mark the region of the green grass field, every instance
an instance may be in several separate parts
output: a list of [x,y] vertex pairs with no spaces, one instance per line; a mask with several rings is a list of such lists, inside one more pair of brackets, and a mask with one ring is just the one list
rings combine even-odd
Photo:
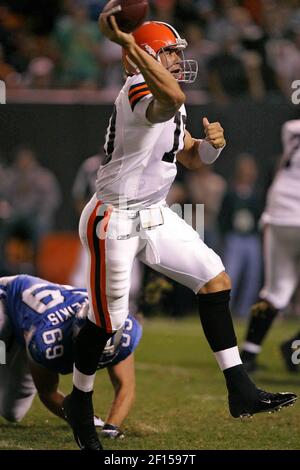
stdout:
[[[135,405],[123,428],[127,437],[121,441],[104,440],[103,444],[106,449],[186,450],[209,449],[300,449],[300,401],[293,407],[272,415],[264,414],[254,416],[252,420],[242,421],[231,418],[228,411],[225,385],[221,374],[207,345],[196,317],[180,321],[155,319],[145,322],[142,341],[136,353],[137,397]],[[31,410],[20,424],[9,424],[0,418],[0,449],[76,449],[71,432],[66,424],[50,414],[36,398]],[[255,380],[258,385],[272,391],[294,391],[300,395],[300,375],[291,375],[285,371],[278,350],[278,344],[299,329],[299,322],[280,322],[275,325],[265,346],[260,360],[265,367],[255,375]],[[97,377],[94,400],[96,413],[104,417],[112,396],[112,390],[106,372],[102,371]],[[71,388],[71,375],[62,379],[61,389],[66,392]],[[245,325],[238,325],[237,330],[241,339]]]

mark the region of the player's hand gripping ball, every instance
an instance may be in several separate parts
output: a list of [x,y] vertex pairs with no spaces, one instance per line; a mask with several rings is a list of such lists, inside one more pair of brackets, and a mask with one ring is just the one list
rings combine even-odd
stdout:
[[104,6],[103,13],[115,16],[118,26],[122,32],[130,33],[137,29],[145,20],[148,12],[149,5],[147,0],[111,0]]

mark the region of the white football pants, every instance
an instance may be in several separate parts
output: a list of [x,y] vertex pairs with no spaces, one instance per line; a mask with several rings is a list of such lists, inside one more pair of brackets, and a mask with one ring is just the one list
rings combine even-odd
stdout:
[[225,270],[223,264],[217,254],[205,245],[195,230],[163,203],[151,207],[150,223],[156,223],[159,219],[157,211],[161,211],[164,224],[148,229],[142,229],[141,224],[146,221],[139,213],[133,210],[123,210],[112,208],[106,208],[94,195],[82,212],[79,227],[80,238],[88,253],[88,263],[87,282],[90,304],[89,319],[109,332],[117,330],[122,326],[128,314],[129,294],[133,262],[136,257],[144,263],[161,273],[191,289],[196,293],[209,281]]
[[263,288],[260,293],[260,297],[268,301],[277,309],[284,309],[290,301],[299,281],[300,275],[300,227],[281,226],[269,225],[265,228],[264,239],[264,257],[265,283]]

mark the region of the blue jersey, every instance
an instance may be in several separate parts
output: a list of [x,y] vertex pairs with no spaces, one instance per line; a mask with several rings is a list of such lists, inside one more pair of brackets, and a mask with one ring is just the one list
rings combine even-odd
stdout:
[[[73,349],[75,337],[86,320],[80,317],[80,313],[85,307],[88,301],[87,290],[50,283],[42,279],[25,275],[20,275],[14,277],[0,278],[0,297],[4,302],[6,312],[11,320],[16,338],[25,348],[24,332],[29,333],[30,338],[27,345],[28,351],[32,359],[46,368],[62,374],[71,373],[73,369],[74,355]],[[129,316],[122,331],[113,336],[107,344],[99,364],[99,369],[110,365],[114,365],[123,360],[133,352],[140,340],[142,332],[141,326],[133,317]]]

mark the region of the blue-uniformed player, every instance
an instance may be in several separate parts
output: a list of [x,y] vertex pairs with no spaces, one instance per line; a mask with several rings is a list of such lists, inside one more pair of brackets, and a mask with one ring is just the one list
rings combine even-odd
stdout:
[[[64,419],[62,404],[64,396],[58,389],[59,381],[59,374],[67,374],[72,372],[74,359],[73,350],[74,339],[84,323],[88,306],[88,298],[86,290],[51,283],[39,278],[25,275],[0,278],[0,339],[6,344],[6,365],[0,365],[0,415],[10,421],[20,421],[28,411],[37,392],[44,405],[53,413]],[[107,368],[115,393],[115,397],[106,419],[103,431],[108,437],[119,437],[123,435],[119,427],[130,411],[135,396],[135,377],[133,352],[139,343],[142,333],[142,329],[138,321],[130,315],[126,321],[124,328],[109,340],[100,360],[99,368]],[[95,418],[95,422],[99,427],[104,424],[100,419]]]

